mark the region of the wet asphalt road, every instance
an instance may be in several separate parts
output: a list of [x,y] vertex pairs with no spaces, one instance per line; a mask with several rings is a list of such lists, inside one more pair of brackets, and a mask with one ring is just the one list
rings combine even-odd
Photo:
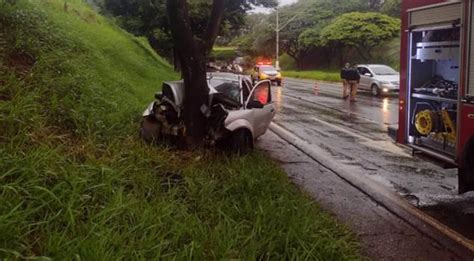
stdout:
[[[474,254],[442,235],[438,231],[434,231],[425,225],[421,224],[410,224],[359,189],[338,176],[332,171],[319,163],[296,147],[291,145],[273,132],[269,132],[258,140],[258,146],[265,151],[281,165],[291,180],[315,200],[320,206],[333,215],[356,235],[360,243],[363,256],[371,260],[472,260]],[[426,229],[421,232],[420,227]]]
[[457,174],[455,169],[446,169],[425,158],[412,157],[411,151],[404,147],[396,145],[387,134],[387,127],[398,123],[398,97],[371,97],[369,93],[360,92],[357,104],[342,100],[342,87],[338,84],[318,83],[318,91],[314,91],[315,82],[290,79],[286,79],[284,87],[273,87],[273,100],[278,110],[274,122],[309,144],[322,149],[336,162],[347,171],[355,175],[374,180],[407,199],[410,203],[448,225],[470,239],[474,239],[474,194],[457,195]]

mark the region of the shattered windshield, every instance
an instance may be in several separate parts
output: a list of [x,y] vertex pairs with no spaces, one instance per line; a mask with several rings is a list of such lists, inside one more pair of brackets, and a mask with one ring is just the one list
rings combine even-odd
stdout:
[[227,81],[219,79],[212,79],[210,82],[211,86],[213,86],[216,90],[217,91],[224,94],[235,101],[240,103],[240,90],[239,83],[234,81]]

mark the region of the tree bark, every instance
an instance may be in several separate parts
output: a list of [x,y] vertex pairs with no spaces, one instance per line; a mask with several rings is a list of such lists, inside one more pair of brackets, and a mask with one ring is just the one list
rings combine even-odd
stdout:
[[215,41],[218,35],[220,27],[222,22],[225,6],[225,0],[213,0],[213,5],[210,19],[208,25],[206,35],[205,44],[205,48],[204,53],[206,57],[211,51],[213,47]]
[[207,85],[206,72],[206,65],[205,58],[193,34],[186,0],[167,0],[167,11],[169,16],[174,45],[181,69],[182,77],[184,81],[185,88],[184,107],[183,113],[186,130],[186,143],[189,145],[194,145],[202,142],[206,132],[206,119],[201,111],[201,107],[208,104],[209,90]]

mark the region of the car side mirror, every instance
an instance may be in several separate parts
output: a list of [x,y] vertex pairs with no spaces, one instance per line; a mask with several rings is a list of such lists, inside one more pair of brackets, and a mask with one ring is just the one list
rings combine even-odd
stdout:
[[254,101],[249,101],[247,105],[247,109],[259,109],[264,108],[264,106],[260,101],[256,100]]
[[365,73],[364,75],[368,77],[373,77],[373,75],[369,73]]

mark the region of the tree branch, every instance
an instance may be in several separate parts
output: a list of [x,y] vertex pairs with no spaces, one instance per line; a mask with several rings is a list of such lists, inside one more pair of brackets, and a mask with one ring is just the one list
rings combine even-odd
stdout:
[[225,0],[213,0],[213,3],[211,15],[208,25],[206,33],[206,37],[204,45],[204,49],[205,55],[209,54],[211,50],[218,35],[221,24],[223,17],[225,6]]

